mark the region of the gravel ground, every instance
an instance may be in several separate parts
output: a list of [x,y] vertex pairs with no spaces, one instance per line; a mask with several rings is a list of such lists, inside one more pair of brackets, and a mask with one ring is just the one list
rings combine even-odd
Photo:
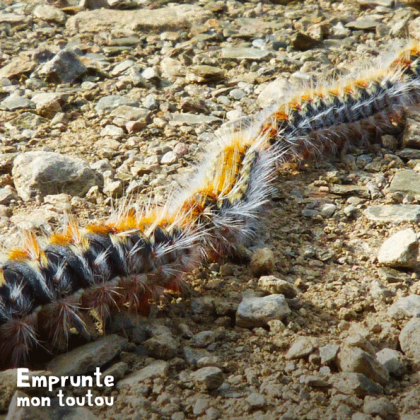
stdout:
[[[412,106],[400,135],[382,135],[382,145],[349,149],[343,161],[335,158],[279,168],[276,189],[262,216],[259,238],[235,260],[227,259],[201,266],[188,277],[189,293],[155,305],[148,320],[121,312],[112,322],[105,336],[34,367],[64,375],[90,374],[97,365],[115,378],[116,387],[93,389],[94,395],[114,396],[114,406],[61,409],[17,408],[11,398],[16,388],[15,371],[0,372],[0,418],[170,419],[407,420],[420,419],[420,266],[417,259],[420,212],[420,113]],[[107,216],[126,199],[139,206],[149,201],[164,202],[167,191],[185,182],[216,130],[226,123],[253,114],[297,87],[348,74],[409,37],[420,37],[420,18],[414,2],[397,3],[391,0],[260,2],[217,1],[179,2],[136,0],[83,0],[80,4],[64,0],[51,3],[0,1],[0,239],[5,250],[19,243],[22,229],[33,229],[41,238],[59,228],[66,212],[76,215],[82,225]],[[83,396],[86,390],[66,388],[66,395]]]

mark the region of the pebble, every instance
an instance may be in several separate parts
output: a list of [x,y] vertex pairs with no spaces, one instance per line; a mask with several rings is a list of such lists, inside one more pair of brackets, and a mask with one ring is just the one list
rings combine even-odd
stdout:
[[288,93],[290,88],[291,88],[289,80],[281,76],[276,79],[272,82],[268,83],[259,94],[257,99],[257,103],[262,107],[266,107],[278,101],[280,97],[284,96]]
[[64,50],[59,52],[49,61],[42,65],[38,72],[39,75],[43,77],[48,81],[55,83],[72,83],[81,76],[86,73],[87,69],[76,53],[70,50]]
[[279,279],[272,275],[269,276],[262,276],[258,281],[258,287],[272,294],[281,294],[288,298],[292,299],[296,297],[299,291],[290,283],[284,280]]
[[405,316],[416,317],[420,317],[420,296],[413,294],[399,299],[388,308],[388,315],[393,318],[401,318]]
[[382,386],[375,382],[371,380],[362,374],[359,373],[343,372],[334,375],[332,379],[332,383],[335,388],[342,393],[348,395],[355,395],[361,399],[367,395],[373,395],[382,394],[383,390]]
[[365,215],[369,220],[381,222],[389,222],[393,223],[410,222],[418,223],[420,220],[420,205],[400,204],[396,204],[394,205],[370,206],[365,210]]
[[198,83],[210,83],[219,81],[224,79],[225,75],[225,71],[221,68],[208,65],[196,65],[188,68],[188,71],[186,75],[186,81]]
[[182,113],[178,114],[175,114],[171,120],[169,121],[169,125],[173,126],[192,125],[207,124],[211,124],[215,122],[221,122],[221,120],[217,117],[212,116],[208,115],[198,114],[199,115],[188,113]]
[[8,185],[3,188],[0,188],[0,205],[5,205],[5,206],[9,205],[12,200],[17,200],[18,198],[16,191],[10,186]]
[[35,68],[37,64],[33,61],[24,60],[20,58],[14,58],[7,64],[0,69],[0,78],[10,78],[10,79],[22,76],[23,75],[31,73]]
[[265,51],[260,49],[254,48],[241,47],[237,48],[231,47],[222,48],[221,57],[227,59],[236,59],[241,60],[245,59],[252,60],[262,60],[266,58],[272,54],[268,51]]
[[144,31],[152,33],[159,30],[170,28],[174,29],[188,27],[193,24],[198,24],[204,22],[212,17],[212,13],[197,5],[193,4],[176,4],[167,7],[163,7],[155,9],[149,9],[143,8],[135,10],[124,10],[98,9],[90,11],[82,11],[69,18],[66,23],[66,27],[70,33],[76,34],[88,32],[97,33],[98,28],[111,28],[115,31],[122,30],[127,27],[137,31]]
[[245,96],[246,96],[246,92],[241,89],[233,89],[229,92],[229,96],[236,100],[240,100],[241,99]]
[[[125,106],[136,107],[139,105],[138,101],[131,98],[126,97],[117,95],[110,95],[101,98],[98,102],[95,107],[96,112],[99,114],[110,111],[114,110],[119,107]],[[125,112],[122,109],[121,112]]]
[[64,193],[74,196],[82,196],[86,194],[92,186],[98,185],[102,186],[102,177],[95,171],[90,168],[83,160],[58,153],[37,151],[33,151],[20,154],[14,159],[12,173],[15,186],[18,194],[25,202],[38,195],[42,197],[49,194]]
[[172,358],[177,354],[178,350],[178,343],[172,335],[164,333],[164,334],[157,335],[147,340],[143,344],[151,355],[160,359],[168,360]]
[[37,5],[33,11],[33,13],[36,18],[44,20],[48,22],[52,22],[64,25],[67,19],[66,14],[59,9],[53,6],[47,5]]
[[260,248],[252,253],[250,265],[252,272],[255,276],[259,276],[267,274],[271,274],[274,268],[275,263],[275,259],[274,254],[272,250],[268,248]]
[[420,174],[411,169],[407,169],[396,173],[392,180],[390,185],[387,190],[389,192],[400,192],[405,193],[420,194]]
[[364,401],[363,410],[364,413],[374,416],[378,416],[385,420],[398,420],[399,417],[396,406],[390,401],[386,397],[382,397],[378,398],[367,396]]
[[212,331],[203,331],[195,335],[191,338],[190,345],[193,347],[199,347],[201,348],[206,347],[216,341],[216,336],[214,332]]
[[103,137],[108,136],[116,138],[121,138],[124,134],[124,130],[121,128],[114,125],[106,125],[101,131],[100,135]]
[[109,114],[112,116],[125,119],[129,121],[137,121],[144,120],[145,123],[151,113],[150,110],[144,108],[140,108],[133,106],[124,105],[118,106]]
[[324,364],[329,364],[335,361],[336,358],[340,347],[337,345],[332,344],[328,344],[319,348],[319,352],[321,359],[321,363]]
[[341,371],[359,373],[364,375],[373,381],[385,386],[389,380],[389,376],[388,372],[384,366],[378,362],[376,358],[367,352],[357,347],[346,347],[340,349],[340,351],[337,358],[339,367]]
[[132,373],[121,380],[117,384],[117,389],[121,389],[127,387],[130,389],[143,382],[147,380],[154,379],[161,377],[166,377],[169,371],[169,366],[168,362],[160,360],[152,362],[145,367],[139,370]]
[[321,207],[320,212],[321,216],[326,217],[324,218],[329,218],[333,216],[337,208],[338,207],[334,204],[330,203],[326,203]]
[[262,298],[258,297],[245,298],[239,305],[236,314],[236,325],[244,328],[267,327],[267,322],[274,319],[279,319],[281,320],[291,313],[291,311],[284,296],[279,294],[274,294]]
[[376,353],[376,357],[379,362],[388,370],[389,374],[397,377],[401,377],[406,372],[406,368],[405,364],[401,361],[402,355],[399,351],[393,349],[385,348]]
[[304,358],[308,356],[313,352],[314,348],[314,346],[310,338],[304,337],[300,337],[294,342],[284,357],[289,360],[295,359]]
[[199,348],[193,348],[188,346],[184,346],[183,351],[184,349],[184,356],[188,364],[195,367],[198,363],[198,361],[204,358],[210,358],[213,356],[212,355],[208,350]]
[[400,345],[402,350],[408,357],[412,358],[418,366],[420,363],[420,318],[413,318],[407,323],[401,331],[399,338]]
[[203,387],[208,390],[212,390],[217,388],[222,384],[224,379],[222,370],[216,367],[205,367],[198,370],[191,375],[193,379],[194,379],[198,386]]
[[47,369],[57,376],[64,375],[74,376],[81,375],[95,371],[96,367],[100,367],[107,363],[128,346],[128,340],[115,334],[111,334],[96,341],[79,347],[55,358],[47,363]]
[[163,155],[160,161],[161,164],[166,164],[170,165],[176,162],[177,162],[178,158],[177,154],[173,151],[169,151]]
[[157,109],[158,107],[158,103],[156,99],[156,96],[152,94],[148,94],[143,100],[142,103],[145,108],[151,110]]
[[1,102],[1,106],[5,108],[9,111],[13,111],[21,109],[34,108],[35,108],[35,104],[30,100],[26,97],[15,94],[12,94],[9,96]]
[[318,44],[318,41],[307,35],[300,32],[297,32],[292,36],[291,41],[292,45],[296,50],[301,51],[306,51],[314,47]]
[[44,117],[51,119],[58,113],[62,112],[61,103],[63,100],[63,96],[59,94],[53,93],[42,93],[34,95],[31,99],[34,104],[35,102],[37,112]]
[[266,406],[266,401],[263,395],[259,394],[260,393],[252,392],[246,399],[246,400],[249,404],[251,409],[259,409],[264,408],[265,404]]

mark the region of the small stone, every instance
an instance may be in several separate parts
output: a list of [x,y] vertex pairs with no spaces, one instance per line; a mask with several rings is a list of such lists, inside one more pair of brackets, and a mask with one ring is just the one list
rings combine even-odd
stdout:
[[365,351],[373,356],[375,356],[375,351],[372,345],[363,335],[359,334],[355,334],[350,336],[345,339],[344,344],[348,347],[357,347]]
[[308,356],[313,352],[314,348],[312,342],[309,338],[305,337],[300,337],[294,342],[286,354],[285,358],[289,360],[294,359],[303,358]]
[[268,276],[261,276],[258,282],[258,287],[272,294],[281,294],[288,298],[292,299],[296,297],[299,291],[290,283],[284,280],[279,279],[272,275]]
[[240,100],[241,99],[245,96],[246,96],[246,92],[241,89],[233,89],[229,92],[229,96],[236,100]]
[[36,62],[23,60],[20,58],[13,58],[7,65],[3,66],[0,70],[0,78],[8,78],[10,79],[18,77],[22,75],[28,74],[32,72],[35,68],[37,64]]
[[110,376],[114,377],[114,384],[118,381],[123,378],[128,369],[128,367],[127,363],[123,362],[117,362],[103,372],[103,377]]
[[221,80],[225,77],[225,71],[219,67],[215,67],[206,65],[196,65],[190,67],[186,75],[186,80],[190,82],[200,83],[204,83],[215,82]]
[[363,407],[363,412],[370,415],[374,416],[378,416],[385,420],[398,420],[399,417],[396,406],[385,397],[376,398],[367,396],[365,399]]
[[371,416],[367,414],[361,413],[354,413],[351,418],[351,420],[373,420],[375,419]]
[[234,59],[241,60],[245,59],[254,60],[261,60],[266,58],[272,54],[268,51],[264,51],[260,49],[243,47],[236,48],[232,47],[226,47],[222,48],[221,57],[227,59]]
[[357,373],[343,372],[344,373],[335,374],[332,379],[333,386],[339,391],[344,394],[349,395],[355,395],[361,399],[367,395],[373,395],[382,394],[383,390],[382,386],[375,382],[369,379],[362,374]]
[[49,5],[37,5],[34,10],[33,13],[36,18],[44,20],[48,22],[52,22],[60,24],[65,24],[67,19],[65,13],[59,9],[53,6]]
[[260,394],[255,392],[252,392],[246,399],[246,400],[250,405],[251,409],[262,409],[266,405],[266,401],[264,397]]
[[297,32],[291,39],[292,46],[297,50],[300,51],[306,51],[318,45],[318,41],[312,38],[311,37],[300,32]]
[[416,264],[418,255],[418,239],[416,233],[413,229],[406,229],[393,235],[384,242],[381,247],[378,254],[378,262],[386,266],[395,267],[405,267],[409,268],[414,266]]
[[141,74],[141,76],[148,81],[158,81],[160,80],[160,76],[159,73],[156,68],[152,67],[147,67]]
[[413,318],[407,323],[401,331],[399,338],[400,345],[403,352],[409,357],[413,359],[416,364],[420,364],[420,318]]
[[328,344],[324,346],[319,348],[319,351],[321,359],[321,363],[324,364],[328,364],[334,362],[336,358],[338,353],[339,347],[338,345]]
[[259,276],[269,274],[273,271],[275,263],[274,253],[271,249],[267,248],[260,248],[253,252],[251,259],[250,266],[252,271],[255,276]]
[[12,172],[15,186],[19,195],[25,202],[38,195],[42,197],[49,194],[56,194],[57,192],[66,193],[70,195],[82,196],[87,193],[92,186],[98,185],[102,185],[102,176],[98,173],[90,168],[83,160],[51,152],[34,151],[20,154],[14,160]]
[[345,25],[348,28],[352,29],[370,31],[375,30],[379,23],[379,22],[372,19],[364,18],[362,18],[357,20],[350,22]]
[[213,407],[209,407],[206,411],[206,415],[205,420],[218,420],[220,417],[221,419],[221,414],[219,410]]
[[101,131],[101,136],[106,137],[104,136],[108,136],[116,138],[121,138],[124,134],[124,130],[121,128],[114,125],[106,125]]
[[10,186],[8,185],[3,188],[0,188],[0,205],[9,205],[12,200],[17,200],[18,198],[16,191]]
[[290,80],[283,77],[280,77],[272,82],[268,83],[265,87],[260,93],[257,99],[257,101],[260,106],[265,108],[273,103],[278,102],[279,97],[286,96],[290,89]]
[[39,114],[47,118],[52,118],[58,113],[62,111],[61,106],[62,99],[61,95],[54,93],[40,93],[32,97],[32,102],[34,102],[36,106],[36,110],[37,110]]
[[397,172],[393,178],[391,183],[387,191],[390,192],[400,192],[405,193],[420,194],[420,174],[410,169]]
[[[130,121],[141,121],[145,124],[151,112],[147,109],[143,108],[139,108],[134,106],[123,105],[121,106],[117,106],[110,114],[110,116],[114,116],[120,118]],[[131,101],[133,101],[129,98],[125,98]]]
[[331,384],[327,381],[318,376],[313,375],[309,375],[305,377],[305,379],[304,383],[309,386],[314,387],[323,388],[331,386],[329,385]]
[[199,115],[188,113],[181,113],[173,116],[172,120],[169,121],[169,125],[174,126],[190,125],[211,124],[217,122],[222,122],[219,118],[212,116],[199,114]]
[[[95,109],[98,114],[115,110],[114,112],[118,112],[115,109],[123,106],[136,107],[140,104],[134,99],[117,95],[110,95],[101,98],[96,105]],[[121,108],[121,114],[123,114],[126,110]],[[119,116],[119,114],[113,114]]]
[[156,95],[150,94],[146,96],[143,101],[143,105],[146,109],[153,110],[158,108],[158,103],[155,96]]
[[1,102],[1,106],[5,108],[10,111],[15,111],[15,110],[31,108],[35,108],[35,104],[27,98],[26,97],[15,94],[11,94],[5,99]]
[[355,347],[343,347],[339,353],[337,360],[341,371],[346,372],[351,372],[360,373],[375,382],[377,382],[382,385],[386,385],[389,380],[389,374],[385,367],[376,360],[374,356],[359,348]]
[[188,364],[189,364],[194,367],[197,366],[199,360],[203,359],[204,358],[210,358],[213,356],[212,355],[208,350],[199,348],[192,348],[188,346],[184,346],[184,356]]
[[388,370],[389,374],[400,377],[406,372],[406,368],[405,364],[401,361],[402,355],[401,353],[395,350],[387,348],[385,348],[376,353],[376,357],[379,362]]
[[176,340],[172,336],[168,334],[162,334],[151,338],[147,340],[143,343],[150,355],[160,359],[168,360],[172,358],[177,354],[178,350],[178,344]]
[[74,376],[94,372],[96,368],[101,366],[107,363],[128,346],[128,340],[115,334],[111,334],[96,341],[79,347],[65,354],[59,356],[47,363],[47,369],[57,376],[66,375]]
[[291,311],[287,304],[285,297],[283,295],[275,294],[260,298],[258,297],[245,298],[239,305],[236,314],[236,322],[238,326],[245,328],[251,328],[267,326],[267,322],[274,319],[279,319],[281,320],[291,313]]
[[198,416],[205,413],[210,404],[210,402],[209,398],[198,398],[193,408],[193,414],[197,416]]
[[412,295],[407,296],[399,299],[393,304],[388,308],[388,315],[395,319],[401,318],[405,316],[416,317],[420,317],[420,296],[412,294]]
[[218,388],[223,382],[223,375],[222,370],[216,367],[205,367],[198,370],[191,375],[196,382],[200,386],[204,386],[204,388],[208,390],[212,390]]
[[38,74],[45,77],[47,81],[55,83],[72,83],[81,76],[86,73],[87,69],[83,63],[73,51],[69,50],[64,50],[57,53],[52,60],[45,63],[39,70]]
[[170,165],[178,161],[178,156],[172,151],[170,151],[168,152],[162,156],[160,163],[162,164],[166,164]]
[[132,388],[137,385],[147,380],[154,379],[161,377],[166,377],[169,370],[169,366],[168,362],[158,360],[151,363],[138,371],[134,372],[118,382],[117,385],[117,389],[121,389],[125,387]]
[[320,212],[321,216],[325,217],[323,218],[328,218],[332,217],[335,212],[337,208],[338,207],[334,204],[330,203],[326,203],[321,207]]
[[122,196],[124,191],[123,184],[120,180],[113,181],[111,180],[106,180],[104,185],[103,192],[105,194],[109,197],[117,198]]
[[411,222],[418,223],[420,220],[420,205],[400,204],[396,204],[394,205],[370,206],[365,210],[365,214],[368,219],[373,221],[398,223],[399,222]]
[[216,337],[215,333],[212,331],[203,331],[193,336],[189,344],[193,347],[202,347],[200,348],[206,347],[211,344],[215,341]]

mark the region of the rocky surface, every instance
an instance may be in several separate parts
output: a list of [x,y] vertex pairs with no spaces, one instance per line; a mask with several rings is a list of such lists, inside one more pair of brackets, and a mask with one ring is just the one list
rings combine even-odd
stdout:
[[[343,160],[333,157],[280,168],[272,196],[261,218],[261,228],[254,243],[238,257],[205,264],[188,277],[189,294],[154,304],[149,319],[122,312],[112,320],[104,336],[88,344],[76,335],[70,351],[47,361],[37,361],[33,368],[68,374],[91,374],[97,366],[115,377],[115,387],[93,390],[95,395],[114,395],[114,407],[24,409],[16,406],[16,371],[0,372],[0,418],[12,418],[161,419],[350,420],[420,419],[420,291],[418,255],[420,120],[417,107],[410,107],[402,133],[382,136],[382,143],[367,148],[351,147]],[[359,62],[363,65],[398,39],[420,38],[420,15],[413,1],[370,0],[320,1],[231,1],[169,2],[165,0],[62,0],[55,2],[0,0],[0,237],[5,250],[19,243],[22,227],[47,236],[62,225],[65,213],[75,214],[82,224],[109,216],[118,203],[133,201],[139,206],[150,201],[164,203],[167,191],[182,185],[221,125],[247,123],[247,118],[280,97],[293,94],[299,86],[350,73]],[[67,395],[81,396],[81,390],[67,386]]]

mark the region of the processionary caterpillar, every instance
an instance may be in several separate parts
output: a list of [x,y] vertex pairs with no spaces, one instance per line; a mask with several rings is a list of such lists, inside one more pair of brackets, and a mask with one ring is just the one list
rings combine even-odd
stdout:
[[47,246],[41,249],[34,234],[28,232],[21,248],[11,250],[0,272],[0,351],[3,367],[20,366],[27,363],[32,352],[45,341],[58,351],[66,350],[70,328],[75,328],[81,335],[88,336],[87,324],[92,316],[104,323],[117,311],[125,309],[148,315],[149,299],[161,296],[165,290],[181,291],[185,274],[197,266],[206,255],[228,253],[238,244],[245,243],[253,237],[260,209],[268,199],[276,166],[282,163],[343,150],[348,142],[359,141],[374,135],[392,132],[402,119],[404,106],[418,102],[420,78],[420,45],[411,43],[392,59],[386,69],[367,71],[356,79],[339,81],[328,87],[306,91],[288,101],[276,105],[255,118],[249,126],[237,131],[225,131],[190,181],[188,187],[169,197],[165,206],[150,208],[138,213],[123,210],[106,222],[93,224],[81,229],[74,218],[70,218],[61,233],[52,235]]

